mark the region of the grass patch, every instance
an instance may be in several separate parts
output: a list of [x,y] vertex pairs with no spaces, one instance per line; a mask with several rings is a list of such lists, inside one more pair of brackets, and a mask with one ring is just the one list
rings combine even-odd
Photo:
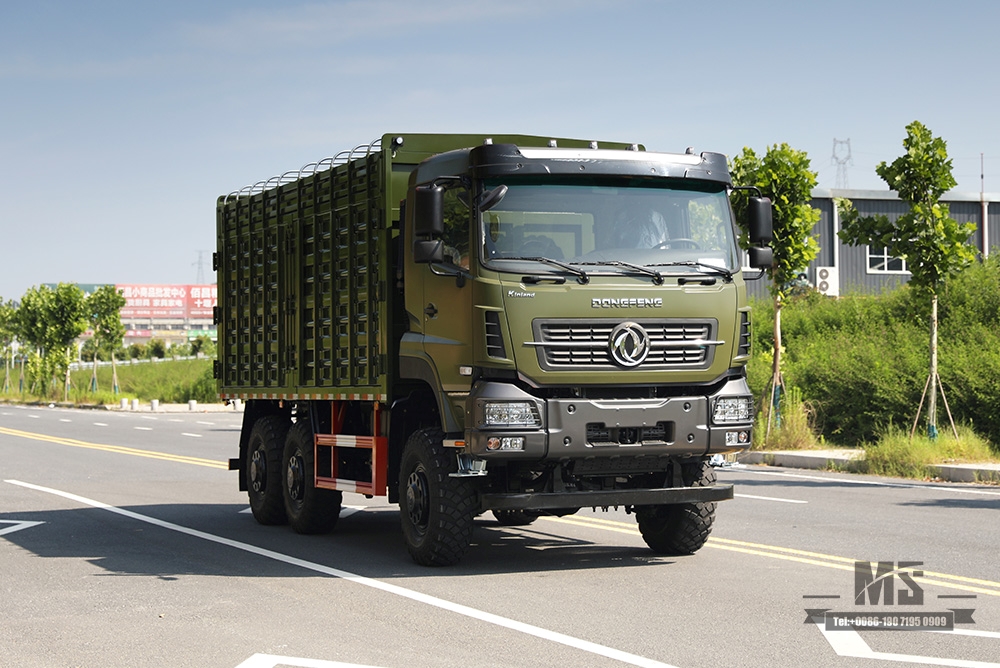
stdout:
[[758,413],[755,421],[753,450],[793,450],[818,449],[826,445],[821,438],[817,438],[814,426],[815,411],[810,403],[804,400],[801,391],[795,387],[790,387],[781,395],[779,415],[781,421],[772,416],[770,434],[767,428],[767,416],[763,410]]
[[949,430],[940,432],[936,440],[918,434],[911,440],[908,432],[891,425],[876,442],[864,444],[865,456],[863,467],[864,472],[879,475],[923,479],[937,475],[932,466],[936,464],[969,463],[999,463],[1000,459],[993,452],[988,441],[977,435],[969,427],[960,427],[958,440]]
[[[96,393],[90,391],[92,369],[82,369],[71,372],[70,401],[82,405],[115,405],[122,399],[137,399],[144,402],[156,399],[163,403],[186,403],[192,399],[202,403],[215,403],[220,401],[216,392],[216,383],[212,376],[212,359],[193,359],[135,363],[121,363],[117,366],[120,392],[117,396],[113,391],[111,366],[98,367],[98,389]],[[54,392],[47,396],[17,392],[18,378],[15,372],[10,379],[11,391],[0,395],[0,399],[21,402],[44,401],[61,401],[63,397],[62,383],[58,381]]]

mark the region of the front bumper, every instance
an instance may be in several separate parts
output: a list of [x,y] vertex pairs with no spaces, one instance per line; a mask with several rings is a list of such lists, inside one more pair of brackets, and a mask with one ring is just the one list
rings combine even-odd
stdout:
[[[736,451],[750,447],[752,421],[713,425],[711,414],[715,400],[721,397],[748,396],[750,392],[745,378],[732,378],[713,394],[658,398],[613,399],[577,398],[540,399],[513,385],[494,382],[477,383],[470,394],[466,435],[467,452],[485,460],[532,460],[635,456],[668,456],[686,458]],[[482,416],[485,403],[509,401],[532,405],[539,421],[533,427],[488,425]],[[490,443],[505,439],[519,439],[522,445],[519,449],[490,449]]]

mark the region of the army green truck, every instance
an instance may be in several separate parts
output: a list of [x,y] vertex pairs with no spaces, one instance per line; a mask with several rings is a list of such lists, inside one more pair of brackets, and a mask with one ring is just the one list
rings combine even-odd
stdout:
[[453,565],[469,550],[475,517],[490,511],[500,525],[526,525],[543,515],[569,515],[582,508],[621,508],[635,514],[644,541],[658,553],[695,553],[708,539],[718,501],[732,498],[733,486],[718,484],[709,457],[749,447],[754,410],[746,378],[751,322],[742,267],[770,265],[771,202],[758,196],[749,198],[749,256],[740,251],[729,196],[733,190],[725,156],[715,153],[656,154],[636,145],[531,136],[388,134],[375,142],[222,196],[217,201],[218,357],[215,370],[221,398],[246,402],[238,456],[230,461],[257,521],[315,534],[335,528],[345,491],[398,502],[405,545],[416,563]]

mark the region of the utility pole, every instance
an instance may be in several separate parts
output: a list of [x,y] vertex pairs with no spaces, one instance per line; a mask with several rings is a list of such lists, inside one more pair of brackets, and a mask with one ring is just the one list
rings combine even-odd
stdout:
[[988,258],[990,248],[988,211],[989,205],[985,195],[985,176],[984,153],[981,151],[981,190],[980,194],[981,214],[982,246],[982,255],[983,259]]
[[831,163],[837,165],[836,183],[835,187],[838,189],[848,189],[848,183],[847,166],[853,166],[853,159],[851,153],[851,149],[850,138],[843,140],[839,140],[835,138],[833,141],[833,151]]
[[197,267],[196,282],[197,285],[205,285],[205,278],[204,267],[205,263],[204,258],[206,254],[212,252],[207,250],[198,250],[198,260],[191,265]]

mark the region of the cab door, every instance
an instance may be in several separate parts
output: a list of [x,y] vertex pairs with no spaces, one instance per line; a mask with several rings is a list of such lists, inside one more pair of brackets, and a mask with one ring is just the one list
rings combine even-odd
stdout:
[[460,373],[461,367],[471,367],[473,357],[472,334],[472,286],[470,281],[469,268],[473,263],[475,245],[471,243],[472,235],[470,199],[468,189],[457,185],[445,191],[443,208],[444,228],[443,239],[445,262],[417,265],[417,271],[422,272],[423,296],[421,312],[415,314],[422,322],[424,351],[433,363],[441,383],[441,388],[447,392],[460,392],[469,390],[469,377]]

